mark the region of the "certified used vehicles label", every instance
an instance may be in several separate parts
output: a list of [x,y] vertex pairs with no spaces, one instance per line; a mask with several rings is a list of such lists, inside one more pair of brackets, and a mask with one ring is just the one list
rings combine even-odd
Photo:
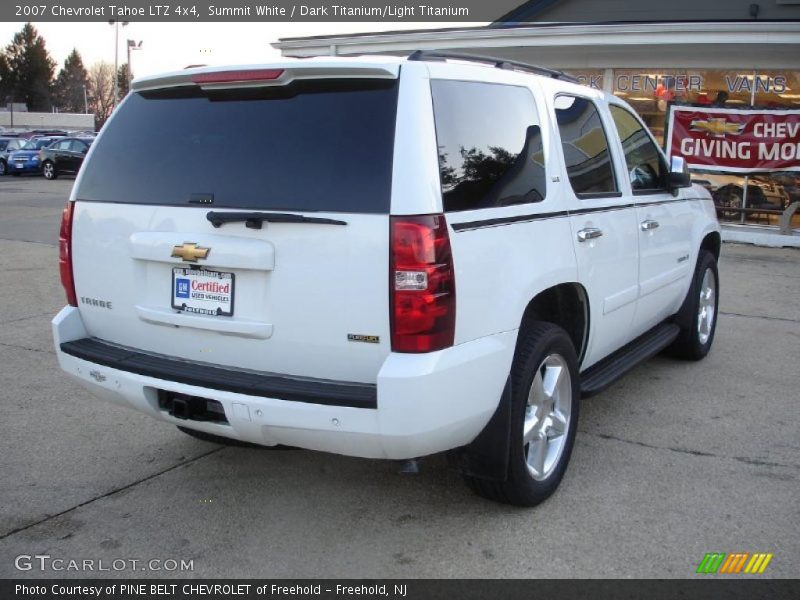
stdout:
[[177,267],[173,269],[172,284],[172,308],[191,313],[221,316],[233,316],[234,289],[234,273],[214,271],[202,269]]

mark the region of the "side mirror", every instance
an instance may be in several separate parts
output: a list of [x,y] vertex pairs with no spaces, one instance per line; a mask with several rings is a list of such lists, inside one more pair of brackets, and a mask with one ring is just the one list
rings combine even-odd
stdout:
[[673,156],[671,157],[668,184],[670,190],[674,191],[680,188],[691,187],[691,182],[690,175],[684,157]]

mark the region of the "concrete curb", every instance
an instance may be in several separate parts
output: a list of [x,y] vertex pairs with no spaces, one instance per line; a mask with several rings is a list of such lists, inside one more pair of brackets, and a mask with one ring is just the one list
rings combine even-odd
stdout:
[[800,233],[796,229],[794,235],[784,235],[774,228],[751,226],[723,225],[721,235],[722,241],[727,242],[744,243],[767,247],[793,247],[800,248]]

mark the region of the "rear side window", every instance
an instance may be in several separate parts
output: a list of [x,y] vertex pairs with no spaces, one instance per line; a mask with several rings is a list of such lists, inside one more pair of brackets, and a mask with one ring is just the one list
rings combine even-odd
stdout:
[[442,192],[445,211],[458,211],[506,206],[542,201],[546,192],[546,182],[540,122],[531,92],[527,88],[505,85],[445,80],[436,80],[431,83],[433,99]]
[[580,198],[619,195],[612,164],[606,135],[597,108],[593,102],[584,98],[567,95],[558,95],[555,101],[556,114],[568,176],[574,192]]
[[609,109],[623,145],[627,170],[629,175],[633,192],[663,191],[666,189],[666,169],[658,149],[653,141],[639,121],[628,111],[616,105],[611,105]]
[[300,81],[286,86],[207,91],[195,86],[130,94],[101,135],[75,194],[81,200],[146,204],[185,205],[193,198],[214,198],[211,206],[254,209],[372,213],[389,213],[398,80],[329,80]]

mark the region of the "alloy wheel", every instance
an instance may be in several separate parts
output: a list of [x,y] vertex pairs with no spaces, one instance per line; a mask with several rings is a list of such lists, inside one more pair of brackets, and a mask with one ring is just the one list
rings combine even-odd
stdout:
[[700,288],[697,321],[698,340],[703,345],[707,343],[713,329],[714,321],[716,317],[716,278],[713,271],[710,268],[705,271]]
[[545,357],[539,366],[529,391],[523,426],[523,435],[524,453],[530,475],[537,481],[546,480],[552,473],[558,464],[566,444],[571,415],[572,385],[567,362],[561,355],[554,353]]

